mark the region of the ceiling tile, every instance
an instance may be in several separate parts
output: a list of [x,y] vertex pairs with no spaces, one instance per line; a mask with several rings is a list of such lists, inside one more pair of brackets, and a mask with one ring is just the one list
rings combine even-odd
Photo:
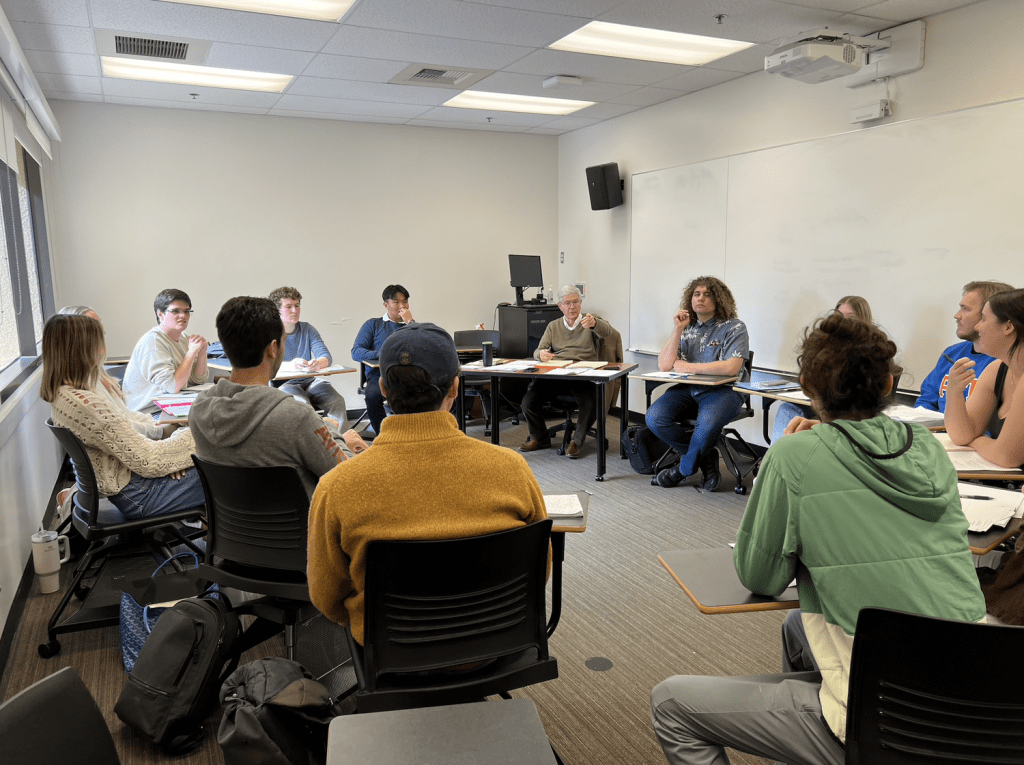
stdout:
[[324,53],[459,67],[466,67],[499,70],[516,61],[531,52],[531,48],[426,35],[349,26],[342,26],[320,52]]
[[610,119],[637,110],[639,107],[624,104],[602,103],[598,103],[574,113],[575,116],[595,118],[602,120]]
[[48,101],[60,100],[75,101],[102,102],[104,97],[100,94],[84,93],[72,93],[57,91],[51,91],[43,90],[44,95]]
[[374,83],[307,77],[299,77],[286,91],[288,95],[304,95],[365,101],[378,101],[392,103],[417,104],[433,106],[445,102],[462,91],[455,89],[424,87],[383,83]]
[[105,103],[124,105],[182,109],[198,111],[215,111],[241,113],[262,115],[267,113],[267,108],[241,106],[243,105],[201,103],[197,102],[165,101],[158,99],[135,98],[109,95],[104,98]]
[[272,73],[300,75],[316,55],[307,51],[295,51],[218,42],[214,42],[211,46],[206,62],[206,66]]
[[547,89],[542,86],[542,77],[508,72],[496,72],[470,87],[470,91],[482,91],[574,100],[595,101],[606,101],[634,90],[636,86],[590,81],[584,81],[580,86],[566,89]]
[[[602,15],[601,20],[673,31],[753,42],[767,42],[792,33],[826,26],[841,14],[834,11],[798,6],[770,0],[666,0],[633,0]],[[721,25],[715,17],[719,14],[726,14]]]
[[708,69],[701,67],[689,72],[667,80],[656,83],[656,87],[680,91],[685,93],[692,92],[716,85],[745,75],[743,73],[729,72],[720,70]]
[[745,73],[763,70],[765,57],[771,54],[777,46],[774,42],[769,43],[762,43],[731,55],[708,63],[703,68]]
[[889,20],[857,14],[844,14],[835,21],[832,28],[860,36],[865,36],[898,25],[893,20]]
[[528,134],[550,135],[555,136],[570,132],[568,129],[554,129],[546,127],[535,127],[524,131]]
[[780,2],[785,2],[794,5],[834,11],[838,11],[844,13],[853,12],[863,8],[871,3],[878,2],[878,0],[780,0]]
[[41,88],[45,91],[59,91],[75,93],[102,93],[101,78],[97,77],[68,75],[49,73],[37,73],[36,77]]
[[410,120],[406,123],[411,126],[449,129],[476,130],[492,132],[521,133],[528,131],[525,126],[502,125],[494,124],[484,124],[469,122],[456,122],[436,121],[419,118],[420,119]]
[[[204,104],[234,105],[271,108],[281,96],[278,94],[164,83],[151,82],[105,77],[101,79],[105,96],[113,96],[185,103],[192,104],[199,108]],[[192,93],[199,94],[197,99],[191,98]]]
[[545,123],[543,127],[569,130],[573,130],[593,125],[598,123],[602,120],[596,119],[589,119],[572,115],[557,118],[547,123]]
[[337,24],[254,13],[249,13],[150,0],[143,2],[136,0],[91,0],[92,18],[94,27],[143,34],[187,37],[258,46],[304,51],[319,51],[337,29]]
[[54,51],[83,54],[95,54],[96,50],[94,34],[91,28],[33,23],[13,22],[12,26],[19,42],[24,50],[33,50]]
[[970,4],[961,0],[884,0],[877,3],[867,3],[857,10],[857,14],[903,22],[915,20]]
[[373,82],[387,82],[409,66],[407,61],[393,61],[361,57],[320,54],[315,57],[302,73],[306,76],[348,80],[357,80]]
[[[549,13],[593,19],[610,9],[621,4],[623,0],[473,0],[482,4]],[[870,0],[861,0],[865,2]]]
[[419,119],[433,120],[442,122],[487,124],[531,127],[543,124],[551,119],[551,115],[543,115],[513,112],[491,111],[439,106],[419,115]]
[[680,92],[676,91],[650,87],[644,87],[632,91],[622,96],[610,100],[614,103],[626,104],[641,107],[649,106],[676,98],[681,97]]
[[27,50],[25,54],[33,73],[63,73],[71,75],[81,75],[97,77],[101,75],[98,57],[94,54],[77,54]]
[[409,121],[404,118],[379,117],[347,114],[338,114],[288,110],[275,108],[267,113],[271,116],[295,117],[341,121],[370,122],[384,124],[405,124]]
[[346,18],[346,25],[359,26],[486,42],[538,47],[545,46],[582,26],[584,21],[579,18],[490,6],[456,0],[375,0],[357,5]]
[[311,96],[284,94],[275,106],[283,110],[316,112],[357,115],[411,118],[419,116],[430,109],[422,105],[400,104],[373,101],[365,101],[323,98]]
[[86,0],[4,0],[3,7],[5,13],[11,22],[31,22],[82,27],[90,26],[89,14]]
[[545,49],[541,49],[506,67],[507,71],[546,76],[565,74],[611,83],[634,85],[648,85],[678,74],[690,68],[673,64],[642,61]]

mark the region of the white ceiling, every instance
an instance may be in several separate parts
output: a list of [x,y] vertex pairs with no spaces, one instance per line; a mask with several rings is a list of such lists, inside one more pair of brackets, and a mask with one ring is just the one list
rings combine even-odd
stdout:
[[[978,0],[360,0],[340,23],[319,22],[150,0],[0,0],[48,101],[57,99],[497,131],[561,134],[758,71],[779,38],[824,26],[856,34],[866,34],[972,3]],[[173,36],[212,41],[205,65],[297,75],[283,94],[270,94],[103,78],[93,30],[106,29],[147,37]],[[594,19],[755,42],[756,46],[700,68],[548,50],[548,45]],[[469,89],[595,101],[595,105],[565,117],[461,109],[440,106],[459,91],[442,88],[387,84],[390,79],[411,65],[496,70]],[[559,73],[583,78],[581,87],[557,91],[543,89],[542,81]],[[726,14],[720,25],[714,16]]]

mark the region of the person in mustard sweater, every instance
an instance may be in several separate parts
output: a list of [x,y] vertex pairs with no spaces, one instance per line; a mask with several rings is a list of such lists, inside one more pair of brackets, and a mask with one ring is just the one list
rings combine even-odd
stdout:
[[453,339],[441,328],[429,323],[414,323],[399,329],[383,343],[380,355],[381,386],[395,414],[382,421],[381,431],[372,447],[355,460],[343,462],[321,478],[312,499],[309,518],[307,575],[312,603],[330,620],[350,627],[355,640],[362,645],[366,550],[368,543],[378,539],[435,540],[479,536],[537,522],[547,517],[541,491],[524,458],[513,451],[470,438],[461,432],[449,411],[459,389],[459,362]]

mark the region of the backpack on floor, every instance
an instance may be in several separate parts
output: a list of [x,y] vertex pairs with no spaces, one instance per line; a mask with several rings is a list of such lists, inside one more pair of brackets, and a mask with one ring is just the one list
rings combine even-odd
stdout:
[[141,650],[114,709],[121,720],[167,751],[174,753],[184,751],[199,742],[203,735],[203,721],[217,699],[217,693],[226,676],[236,668],[239,658],[233,646],[240,633],[240,622],[223,593],[218,593],[216,599],[204,596],[180,601],[161,615]]
[[621,438],[621,452],[628,457],[631,466],[638,474],[649,475],[655,473],[654,466],[669,450],[670,446],[657,438],[646,425],[628,426]]

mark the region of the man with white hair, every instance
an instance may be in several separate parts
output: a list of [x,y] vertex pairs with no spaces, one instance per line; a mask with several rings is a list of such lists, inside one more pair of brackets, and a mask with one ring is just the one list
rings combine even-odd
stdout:
[[[578,288],[570,285],[560,288],[558,305],[564,318],[549,323],[533,356],[541,362],[563,359],[579,361],[597,361],[600,342],[612,334],[613,329],[609,323],[588,313],[582,314],[582,294]],[[596,421],[597,396],[595,386],[589,382],[576,382],[569,379],[552,380],[534,379],[522,401],[522,409],[528,424],[529,438],[519,449],[524,452],[550,448],[551,443],[543,413],[544,405],[556,396],[568,393],[575,397],[579,405],[578,426],[566,451],[571,459],[579,458],[586,434]]]

